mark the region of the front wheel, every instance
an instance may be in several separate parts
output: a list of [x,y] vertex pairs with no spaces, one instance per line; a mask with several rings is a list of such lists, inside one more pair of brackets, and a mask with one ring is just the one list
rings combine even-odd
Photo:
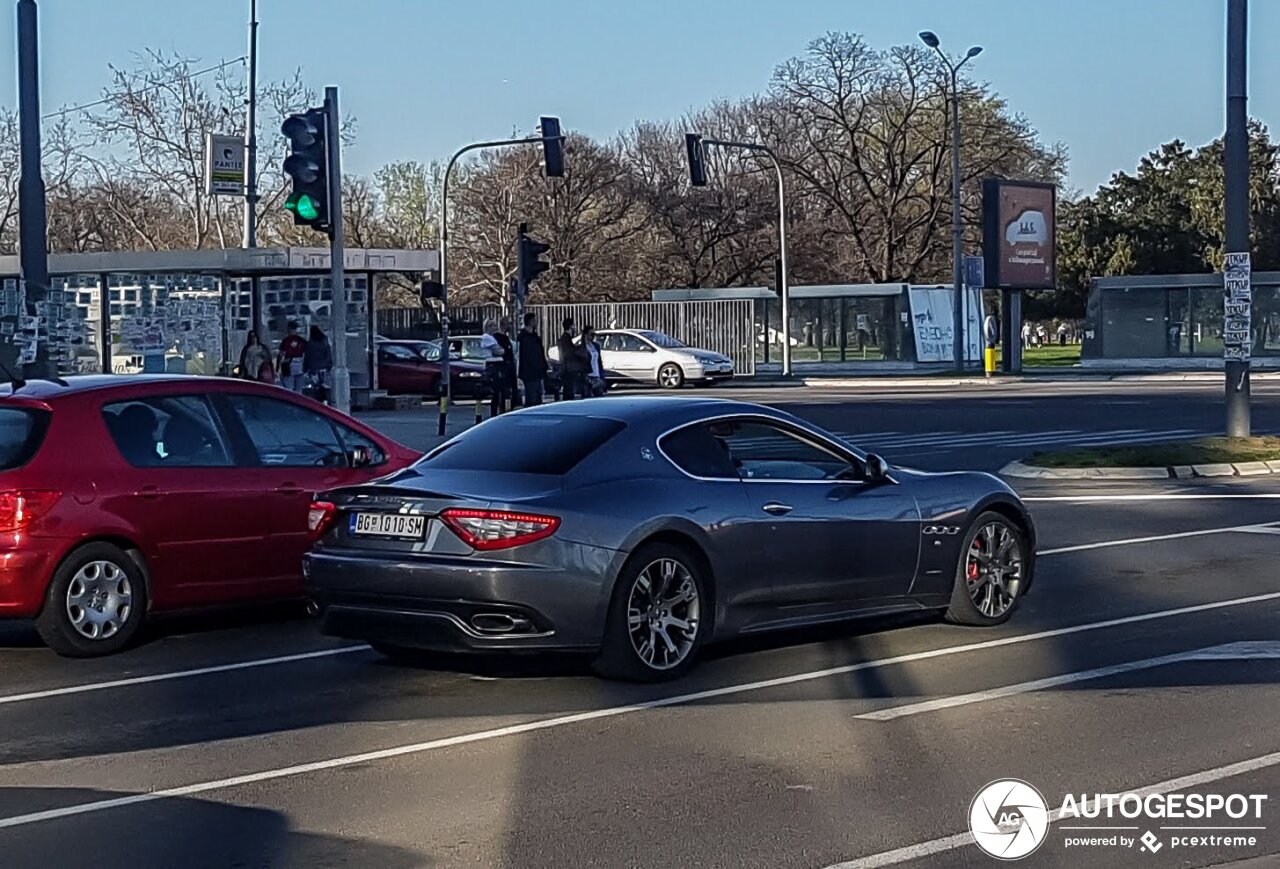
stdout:
[[91,543],[73,552],[57,569],[47,592],[44,605],[36,621],[36,629],[44,641],[55,653],[70,657],[93,657],[115,653],[127,646],[141,626],[147,607],[147,592],[142,570],[130,555],[117,547],[106,543]]
[[706,633],[708,602],[699,564],[684,547],[656,543],[640,547],[632,554],[618,579],[610,605],[602,650],[593,665],[597,672],[609,678],[639,682],[656,682],[678,678],[692,666]]
[[1026,536],[1011,520],[999,513],[987,512],[978,515],[965,536],[958,564],[951,602],[945,618],[955,624],[986,627],[1000,624],[1008,620],[1016,609],[1025,586],[1028,557]]
[[680,366],[674,363],[666,363],[659,368],[657,375],[657,383],[661,388],[668,389],[680,389],[684,384],[684,373]]

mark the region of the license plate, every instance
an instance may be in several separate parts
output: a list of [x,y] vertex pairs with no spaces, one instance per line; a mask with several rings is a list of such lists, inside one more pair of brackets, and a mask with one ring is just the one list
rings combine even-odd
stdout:
[[386,537],[400,539],[422,539],[424,532],[426,518],[421,515],[415,515],[388,513],[365,513],[352,513],[349,526],[350,533],[354,536]]

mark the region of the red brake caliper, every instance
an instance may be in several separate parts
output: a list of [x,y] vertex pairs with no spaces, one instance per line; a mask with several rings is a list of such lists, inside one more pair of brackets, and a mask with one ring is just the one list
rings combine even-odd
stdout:
[[[975,580],[979,577],[980,569],[977,561],[970,555],[967,566],[967,577],[970,581]],[[981,545],[980,541],[974,541],[974,546],[981,549]]]

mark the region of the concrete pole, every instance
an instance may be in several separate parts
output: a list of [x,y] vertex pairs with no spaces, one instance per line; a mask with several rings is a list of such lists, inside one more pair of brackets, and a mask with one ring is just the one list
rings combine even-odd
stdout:
[[[38,49],[38,18],[35,0],[19,0],[17,7],[19,112],[20,133],[19,234],[21,280],[25,290],[27,316],[36,315],[36,303],[46,298],[49,286],[47,247],[46,195],[41,169],[41,127]],[[25,365],[24,378],[34,378],[57,376],[48,356],[48,323],[43,331],[38,332],[35,360]]]
[[[1228,314],[1231,303],[1245,303],[1245,326],[1250,327],[1251,288],[1249,279],[1250,225],[1249,190],[1250,166],[1247,120],[1247,0],[1227,0],[1227,81],[1226,106],[1227,122],[1224,146],[1225,194],[1225,249],[1229,261],[1234,253],[1245,255],[1245,284],[1243,294],[1224,285],[1224,314]],[[1246,328],[1243,358],[1225,358],[1226,433],[1230,437],[1248,437],[1251,432],[1250,382],[1250,352],[1251,328]]]
[[249,25],[248,78],[248,93],[245,138],[245,160],[246,184],[244,202],[244,220],[243,247],[247,249],[256,247],[256,210],[257,196],[256,173],[256,154],[257,148],[256,127],[257,105],[257,0],[251,0],[251,15]]

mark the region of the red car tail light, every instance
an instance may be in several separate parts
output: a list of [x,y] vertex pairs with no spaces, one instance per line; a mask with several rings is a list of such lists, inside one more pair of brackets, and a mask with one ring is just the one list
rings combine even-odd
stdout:
[[485,551],[505,549],[527,544],[549,537],[555,533],[561,521],[558,517],[507,511],[458,508],[448,508],[440,514],[441,520],[465,542],[474,549]]
[[308,514],[308,528],[313,540],[319,540],[333,527],[337,514],[337,508],[333,503],[325,501],[313,501]]
[[0,490],[0,532],[11,532],[21,530],[49,512],[62,495],[60,491],[44,490]]

